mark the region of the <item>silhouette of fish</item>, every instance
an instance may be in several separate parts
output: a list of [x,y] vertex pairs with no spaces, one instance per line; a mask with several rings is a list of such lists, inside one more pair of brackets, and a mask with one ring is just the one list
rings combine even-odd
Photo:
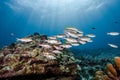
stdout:
[[94,29],[93,30],[97,28],[93,27],[90,29]]
[[113,23],[117,24],[120,22],[116,21]]

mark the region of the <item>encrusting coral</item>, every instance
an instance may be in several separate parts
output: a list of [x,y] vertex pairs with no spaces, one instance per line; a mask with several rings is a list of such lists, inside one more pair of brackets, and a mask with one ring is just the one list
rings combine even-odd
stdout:
[[107,64],[105,73],[102,73],[104,72],[99,70],[98,72],[97,70],[94,78],[94,80],[120,80],[120,57],[115,57],[114,60],[114,64],[109,63]]

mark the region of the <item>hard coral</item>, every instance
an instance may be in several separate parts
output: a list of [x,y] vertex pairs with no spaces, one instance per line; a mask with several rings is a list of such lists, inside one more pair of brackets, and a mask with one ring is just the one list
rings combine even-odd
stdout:
[[115,64],[116,66],[118,71],[120,72],[120,57],[116,57],[114,58]]
[[110,80],[110,78],[106,75],[103,74],[103,71],[99,70],[100,71],[96,71],[95,75],[96,75],[94,79],[95,80]]
[[[114,63],[114,65],[110,63],[108,65],[107,63],[106,70],[107,75],[103,74],[102,71],[97,71],[95,75],[96,75],[94,79],[95,80],[120,80],[120,57],[115,57],[114,60],[115,65]],[[99,76],[98,74],[99,72]]]
[[[49,49],[47,49],[43,47],[41,47],[37,44],[46,44],[48,45],[46,42],[47,38],[47,35],[40,35],[37,33],[36,33],[33,35],[28,37],[29,39],[30,37],[33,41],[29,43],[16,42],[11,48],[11,46],[5,47],[1,50],[0,51],[0,80],[2,79],[7,80],[42,80],[79,80],[79,76],[80,66],[77,66],[77,64],[75,61],[74,57],[70,52],[70,51],[65,50],[61,50],[61,54],[55,54],[51,51],[54,51],[54,45],[51,45],[50,44],[51,48]],[[55,45],[56,46],[58,46],[59,45]]]
[[116,70],[110,62],[108,65],[107,63],[107,66],[106,71],[109,77],[113,79],[116,79],[117,78],[117,74]]

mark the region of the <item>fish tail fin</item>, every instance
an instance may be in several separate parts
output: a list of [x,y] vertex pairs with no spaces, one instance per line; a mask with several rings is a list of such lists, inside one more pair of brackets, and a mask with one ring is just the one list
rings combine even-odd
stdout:
[[17,41],[20,41],[20,38],[16,38]]
[[108,36],[110,33],[107,33]]

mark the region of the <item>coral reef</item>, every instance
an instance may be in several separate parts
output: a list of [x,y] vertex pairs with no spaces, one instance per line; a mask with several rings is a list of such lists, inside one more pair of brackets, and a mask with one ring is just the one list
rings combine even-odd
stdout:
[[[96,77],[97,80],[103,80],[105,77],[105,80],[111,80],[109,79],[111,78],[107,77],[106,68],[106,64],[109,63],[113,63],[113,59],[115,56],[119,56],[120,54],[120,49],[93,49],[87,50],[89,49],[83,50],[82,50],[74,48],[72,52],[74,53],[76,57],[74,58],[76,58],[76,62],[81,66],[80,76],[81,80],[93,80],[95,73],[95,72],[99,71],[103,71],[103,77],[102,75],[101,78],[100,79],[98,78],[97,77],[100,77],[100,76],[96,75]],[[118,60],[117,60],[119,64],[120,61]],[[113,67],[115,67],[114,65]]]
[[99,70],[100,71],[96,71],[94,80],[112,80],[106,75],[104,75],[103,71]]
[[88,57],[88,59],[91,58],[92,60],[93,56],[96,60],[106,59],[110,59],[109,60],[117,56],[120,56],[120,49],[119,48],[117,49],[108,49],[110,48],[106,49],[100,49],[102,48],[98,49],[85,49],[76,48],[72,49],[72,51],[75,55],[84,57]]
[[[76,62],[81,66],[80,77],[81,79],[79,80],[93,80],[93,78],[95,74],[96,71],[99,70],[104,70],[105,67],[107,62],[111,62],[111,60],[109,59],[104,58],[102,59],[93,58],[88,56],[80,56],[82,57],[78,56],[80,57],[74,57],[76,58]],[[104,63],[103,64],[103,62],[104,62]]]
[[[34,33],[34,34],[27,37],[25,38],[30,38],[33,40],[29,42],[20,42],[12,43],[11,45],[3,47],[1,51],[0,52],[0,79],[13,80],[18,80],[19,77],[19,80],[79,80],[79,72],[81,69],[82,68],[78,65],[77,64],[75,59],[72,53],[66,49],[61,50],[60,52],[56,51],[54,50],[56,50],[54,46],[58,46],[56,45],[49,45],[52,47],[49,47],[45,45],[38,45],[41,44],[45,44],[45,42],[43,41],[47,40],[47,36],[45,35],[41,35],[38,33]],[[55,53],[51,52],[53,51],[57,53]]]
[[[120,57],[115,57],[114,60],[114,64],[112,58],[113,57],[120,54],[119,52],[120,50],[119,49],[109,50],[99,50],[101,49],[95,50],[80,50],[69,51],[68,47],[70,47],[67,43],[66,45],[61,44],[62,41],[56,39],[56,37],[49,37],[46,35],[40,35],[39,33],[35,33],[33,34],[21,39],[18,39],[18,41],[9,45],[10,46],[4,46],[0,51],[0,79],[13,80],[59,80],[119,80],[120,78]],[[58,37],[64,37],[63,35],[59,35]],[[73,55],[74,51],[75,51],[75,55]],[[116,53],[118,54],[113,54],[113,52]],[[107,53],[112,52],[109,54]],[[107,63],[107,67],[106,65]]]
[[[107,64],[106,69],[104,72],[106,73],[103,73],[103,71],[98,71],[96,72],[94,80],[120,80],[120,57],[115,57],[114,59],[114,63],[113,64],[109,63]],[[101,72],[99,76],[97,73],[99,72]]]

